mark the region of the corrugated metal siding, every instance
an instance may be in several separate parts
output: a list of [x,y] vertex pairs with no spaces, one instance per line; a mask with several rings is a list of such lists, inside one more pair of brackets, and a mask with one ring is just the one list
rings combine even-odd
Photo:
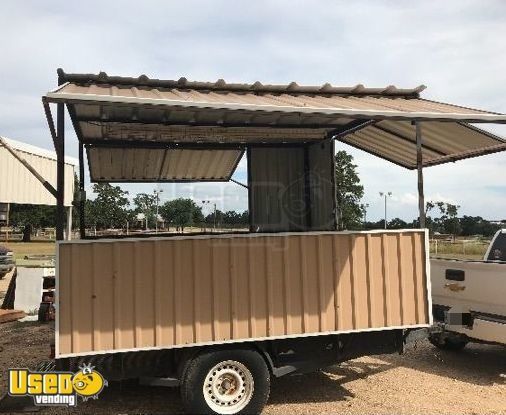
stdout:
[[471,109],[449,104],[430,101],[419,98],[391,97],[378,95],[364,96],[331,94],[327,95],[323,92],[319,94],[305,94],[299,95],[295,93],[264,93],[260,94],[253,91],[242,93],[230,91],[215,92],[173,88],[169,89],[126,87],[119,87],[112,85],[78,85],[70,83],[55,93],[49,94],[51,97],[66,94],[92,95],[131,99],[148,99],[157,100],[161,105],[166,101],[184,101],[188,107],[193,103],[221,104],[225,107],[236,104],[243,105],[271,106],[303,108],[308,107],[318,109],[331,108],[347,110],[351,109],[402,112],[413,112],[463,114],[487,114],[487,112],[475,109]]
[[[56,205],[56,199],[24,166],[3,147],[0,144],[0,179],[2,184],[0,186],[0,202],[7,203],[31,204],[42,205]],[[19,154],[23,158],[45,179],[56,189],[56,160],[46,157],[44,157],[15,149]],[[65,164],[65,187],[64,202],[65,206],[71,206],[73,198],[74,176],[74,166],[70,164]]]
[[333,181],[334,167],[334,143],[330,139],[323,142],[308,146],[309,156],[310,187],[311,209],[311,225],[310,230],[336,230],[335,210],[335,193]]
[[251,224],[254,231],[279,231],[302,230],[306,229],[306,206],[304,196],[304,151],[302,147],[287,147],[283,148],[250,148],[250,162],[248,166],[250,178],[250,188]]
[[239,150],[209,150],[126,148],[115,148],[89,147],[88,153],[91,181],[110,181],[114,182],[129,181],[166,181],[189,180],[228,180],[232,174],[243,152]]
[[59,244],[57,339],[57,356],[142,348],[167,348],[194,344],[301,335],[425,324],[429,323],[428,297],[426,287],[426,244],[424,231],[402,232],[392,233],[366,233],[348,234],[329,232],[319,234],[253,235],[214,237],[183,237],[175,239],[109,241]]
[[[422,148],[424,166],[439,164],[438,160],[445,162],[464,158],[474,151],[483,152],[488,149],[493,150],[502,145],[502,151],[506,150],[506,143],[492,135],[469,126],[464,123],[452,123],[423,121],[422,128],[423,150]],[[339,138],[342,141],[409,168],[416,168],[416,138],[415,127],[408,121],[382,121],[371,125]]]

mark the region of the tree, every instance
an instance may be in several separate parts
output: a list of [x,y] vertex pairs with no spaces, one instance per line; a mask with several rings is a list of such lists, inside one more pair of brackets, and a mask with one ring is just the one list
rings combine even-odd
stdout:
[[391,220],[390,220],[388,224],[389,228],[394,229],[405,229],[409,227],[408,223],[403,220],[399,218],[395,218]]
[[426,203],[426,212],[427,214],[437,207],[439,211],[440,217],[436,218],[428,217],[427,225],[432,232],[439,232],[451,234],[455,237],[456,235],[460,233],[460,225],[458,217],[458,210],[460,206],[445,202],[439,201],[430,201]]
[[134,197],[133,201],[135,208],[135,213],[142,213],[147,220],[146,226],[151,227],[155,227],[156,205],[156,195],[152,195],[144,193],[139,193]]
[[361,200],[364,194],[364,188],[360,181],[360,179],[356,170],[357,166],[353,162],[353,157],[345,151],[338,151],[335,156],[336,170],[335,177],[337,206],[339,213],[339,229],[351,229],[360,227],[364,212],[361,204]]
[[36,205],[12,204],[10,206],[10,213],[9,217],[11,225],[18,227],[24,227],[28,225],[35,229],[55,226],[56,208],[55,206]]
[[204,220],[201,208],[191,199],[185,198],[178,198],[165,202],[160,208],[160,213],[168,223],[172,224],[177,227],[183,232],[185,227],[190,226],[196,223],[200,223]]
[[127,220],[131,219],[131,213],[128,209],[129,203],[127,196],[129,192],[123,190],[118,186],[113,186],[107,183],[97,183],[93,185],[93,191],[96,195],[95,200],[87,200],[85,206],[85,210],[87,218],[87,223],[95,225],[98,229],[111,228],[120,228],[125,226]]

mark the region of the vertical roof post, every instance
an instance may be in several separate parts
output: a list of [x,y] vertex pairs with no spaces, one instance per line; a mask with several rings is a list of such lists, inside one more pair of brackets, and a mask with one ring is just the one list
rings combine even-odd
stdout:
[[86,228],[85,221],[85,205],[86,197],[85,186],[84,163],[84,144],[81,142],[79,142],[79,204],[79,219],[80,239],[85,239],[86,235],[85,228]]
[[419,214],[419,224],[422,229],[426,227],[425,206],[424,190],[423,169],[423,160],[422,145],[423,141],[420,121],[415,121],[416,138],[417,154],[417,166],[418,188]]
[[[56,130],[57,142],[56,152],[57,156],[57,189],[56,225],[56,240],[64,240],[65,217],[64,198],[65,190],[64,169],[65,171],[64,156],[64,128],[65,130],[64,119],[65,114],[63,103],[57,103],[57,126]],[[64,82],[62,72],[58,71],[58,83],[60,86]]]

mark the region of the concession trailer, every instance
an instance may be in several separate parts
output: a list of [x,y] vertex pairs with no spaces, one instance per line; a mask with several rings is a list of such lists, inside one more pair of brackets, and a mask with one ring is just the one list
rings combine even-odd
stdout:
[[[428,233],[424,228],[423,167],[504,150],[505,141],[468,123],[506,122],[504,115],[426,100],[419,96],[424,87],[412,89],[351,87],[278,85],[191,82],[183,78],[177,81],[84,74],[67,74],[58,69],[59,86],[42,98],[58,157],[57,268],[55,354],[59,368],[73,370],[83,362],[95,365],[107,379],[148,378],[180,385],[183,404],[188,412],[230,414],[260,412],[268,398],[270,378],[315,370],[362,355],[402,351],[408,331],[432,324],[429,282]],[[249,231],[219,234],[158,234],[151,237],[99,239],[87,235],[84,214],[84,156],[86,151],[91,182],[193,182],[230,180],[241,158],[246,154],[248,170],[247,186],[250,221]],[[336,139],[418,172],[421,229],[362,232],[338,231],[339,207],[336,202],[334,148]],[[62,203],[65,105],[79,142],[80,168],[80,241],[63,241],[64,212]],[[55,125],[50,104],[56,104],[57,118]]]

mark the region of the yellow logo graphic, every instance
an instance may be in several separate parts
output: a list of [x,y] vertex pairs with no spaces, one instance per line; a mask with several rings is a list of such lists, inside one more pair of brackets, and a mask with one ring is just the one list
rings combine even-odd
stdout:
[[77,396],[81,396],[83,401],[90,399],[97,399],[104,387],[108,385],[103,376],[90,365],[83,365],[78,372],[74,373],[70,372],[32,372],[26,369],[9,369],[9,395],[14,396],[32,396],[35,405],[60,406],[71,406],[73,407],[77,405]]

